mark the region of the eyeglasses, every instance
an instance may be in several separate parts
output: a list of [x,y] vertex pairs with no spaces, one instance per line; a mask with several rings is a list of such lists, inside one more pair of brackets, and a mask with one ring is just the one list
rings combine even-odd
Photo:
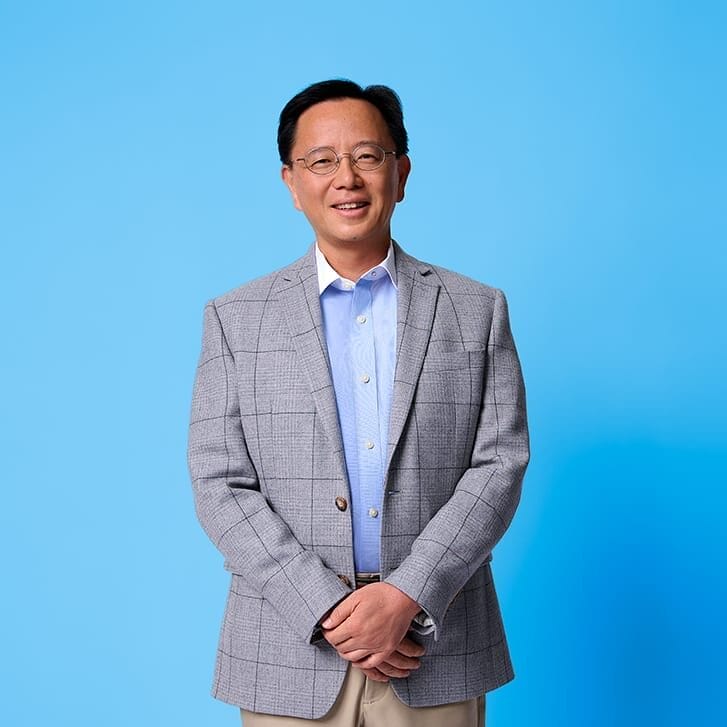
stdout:
[[352,164],[360,170],[365,171],[373,171],[381,167],[385,163],[387,155],[396,155],[396,151],[387,151],[378,145],[370,143],[359,144],[349,153],[338,154],[332,147],[317,147],[307,152],[304,157],[298,158],[293,161],[303,163],[308,170],[317,175],[329,175],[337,170],[343,157],[348,156]]

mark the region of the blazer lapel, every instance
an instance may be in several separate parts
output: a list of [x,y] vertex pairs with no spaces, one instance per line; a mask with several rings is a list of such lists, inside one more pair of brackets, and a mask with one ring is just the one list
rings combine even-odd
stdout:
[[430,266],[415,259],[405,253],[398,244],[394,241],[398,288],[397,299],[397,351],[389,429],[386,471],[387,473],[395,450],[405,426],[430,337],[440,285],[434,277]]
[[312,397],[323,427],[333,446],[340,473],[347,483],[346,468],[336,402],[322,321],[314,248],[312,246],[307,255],[301,259],[301,265],[297,270],[289,268],[281,273],[281,286],[278,292],[292,336],[293,342],[309,384]]
[[[386,473],[407,420],[430,336],[440,287],[429,266],[408,255],[394,242],[397,273],[397,351],[388,440]],[[298,268],[288,268],[282,273],[278,292],[296,351],[309,383],[312,397],[323,427],[332,443],[341,474],[347,480],[343,445],[322,320],[314,247],[311,247]]]

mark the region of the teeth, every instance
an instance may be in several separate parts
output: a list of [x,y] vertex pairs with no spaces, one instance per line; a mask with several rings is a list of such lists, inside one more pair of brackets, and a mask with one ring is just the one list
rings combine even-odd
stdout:
[[334,205],[337,209],[347,210],[345,209],[354,209],[359,208],[365,206],[365,202],[357,202],[353,203],[349,203]]

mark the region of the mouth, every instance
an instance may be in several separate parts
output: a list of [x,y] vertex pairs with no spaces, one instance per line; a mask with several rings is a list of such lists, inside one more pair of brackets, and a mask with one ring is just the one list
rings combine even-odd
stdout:
[[349,210],[354,210],[361,209],[365,207],[369,206],[369,202],[365,201],[357,201],[353,202],[349,202],[330,205],[335,209],[344,211]]

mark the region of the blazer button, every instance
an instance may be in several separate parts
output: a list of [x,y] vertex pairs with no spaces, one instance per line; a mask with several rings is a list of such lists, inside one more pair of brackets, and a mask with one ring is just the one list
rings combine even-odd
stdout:
[[351,587],[351,580],[345,575],[340,575],[339,573],[338,577],[341,582],[348,587]]
[[348,504],[346,499],[340,496],[336,496],[335,501],[336,507],[342,512],[347,510]]

